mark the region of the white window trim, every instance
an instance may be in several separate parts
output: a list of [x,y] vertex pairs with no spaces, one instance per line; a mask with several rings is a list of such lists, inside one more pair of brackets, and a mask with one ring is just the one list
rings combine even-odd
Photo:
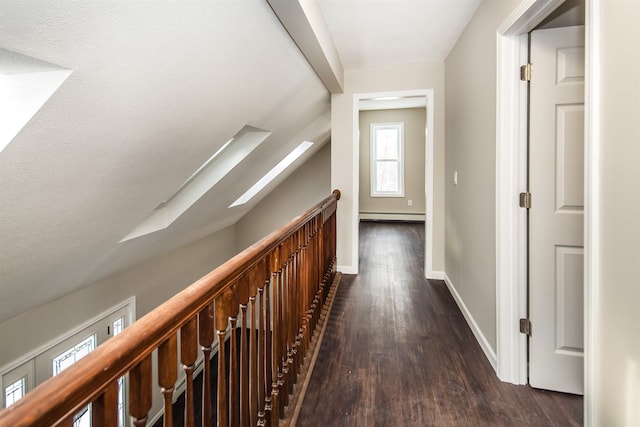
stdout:
[[[0,368],[0,388],[3,394],[0,400],[0,409],[4,407],[4,389],[10,382],[13,376],[7,376],[14,371],[27,373],[27,393],[38,385],[36,379],[37,375],[35,365],[36,358],[51,350],[80,333],[84,330],[104,319],[108,319],[110,315],[124,308],[126,309],[127,326],[132,324],[136,318],[136,300],[134,295],[83,323],[30,352],[18,359]],[[17,378],[23,375],[16,375]]]
[[[400,198],[405,196],[404,191],[404,122],[393,122],[389,123],[371,123],[370,128],[370,197],[396,197]],[[399,131],[399,137],[400,141],[399,148],[398,172],[399,180],[399,192],[387,192],[377,191],[376,186],[376,173],[377,161],[375,153],[376,144],[375,131],[378,129],[384,129],[387,128],[397,128]]]

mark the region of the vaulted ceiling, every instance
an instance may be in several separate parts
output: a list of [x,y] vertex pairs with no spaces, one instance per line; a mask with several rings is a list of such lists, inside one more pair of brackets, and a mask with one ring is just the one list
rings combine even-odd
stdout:
[[[165,2],[113,1],[3,0],[0,20],[0,121],[9,125],[0,134],[7,145],[0,153],[0,321],[87,285],[124,268],[232,225],[283,179],[330,139],[330,94],[322,79],[284,28],[266,0]],[[346,67],[443,60],[480,0],[371,1],[319,0],[324,28]],[[243,155],[238,164],[226,165],[228,173],[215,179],[165,224],[154,224],[152,232],[139,233],[193,173],[241,130],[254,130],[267,138]],[[249,203],[232,208],[228,206],[304,140],[315,144],[283,174]]]

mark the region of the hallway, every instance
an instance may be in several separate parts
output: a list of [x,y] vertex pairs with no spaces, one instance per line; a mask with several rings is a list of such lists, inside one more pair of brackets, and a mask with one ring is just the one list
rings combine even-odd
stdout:
[[444,283],[440,281],[426,281],[422,272],[424,253],[424,224],[362,222],[360,226],[360,275],[343,275],[333,306],[322,345],[298,420],[298,426],[446,426],[450,425],[469,426],[503,425],[508,426],[565,426],[582,424],[582,397],[542,391],[500,382],[486,358]]

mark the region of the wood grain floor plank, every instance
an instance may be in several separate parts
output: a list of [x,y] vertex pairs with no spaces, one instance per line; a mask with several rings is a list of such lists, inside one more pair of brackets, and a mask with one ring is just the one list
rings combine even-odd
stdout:
[[354,276],[344,275],[335,300],[325,335],[298,422],[298,426],[557,426],[582,425],[582,397],[537,390],[524,386],[500,383],[444,283],[424,279],[422,269],[424,253],[424,224],[362,222],[360,230],[360,275]]

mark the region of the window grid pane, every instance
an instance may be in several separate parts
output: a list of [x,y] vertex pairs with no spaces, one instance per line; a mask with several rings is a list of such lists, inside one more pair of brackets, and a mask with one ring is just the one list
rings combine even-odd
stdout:
[[373,196],[402,196],[403,190],[403,123],[386,123],[382,124],[371,124],[371,191]]
[[5,388],[5,400],[7,408],[19,400],[24,396],[26,389],[26,379],[27,378],[23,377],[18,380]]
[[398,165],[396,161],[378,161],[376,169],[376,187],[379,192],[399,192],[398,171]]
[[96,336],[92,335],[83,341],[53,359],[53,375],[55,376],[95,349],[96,345]]
[[[125,427],[125,410],[124,406],[125,396],[125,388],[124,375],[117,380],[118,388],[118,427]],[[113,336],[115,336],[122,332],[124,328],[125,321],[124,317],[120,317],[112,323]]]
[[397,160],[399,157],[399,137],[397,129],[381,129],[376,131],[376,160]]

